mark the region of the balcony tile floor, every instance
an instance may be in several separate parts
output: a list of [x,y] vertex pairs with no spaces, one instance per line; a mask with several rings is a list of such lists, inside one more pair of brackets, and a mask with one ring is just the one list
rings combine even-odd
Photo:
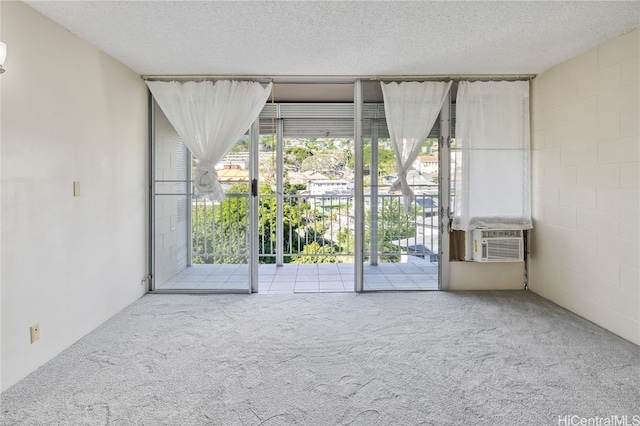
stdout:
[[[354,291],[354,264],[341,263],[339,264],[287,264],[281,267],[270,264],[259,264],[259,293],[347,292]],[[379,291],[410,290],[438,290],[438,265],[423,259],[415,258],[406,263],[382,263],[376,266],[364,264],[364,290]],[[221,264],[217,265],[194,265],[185,269],[163,284],[159,286],[158,290],[234,291],[247,289],[248,265],[239,265]]]

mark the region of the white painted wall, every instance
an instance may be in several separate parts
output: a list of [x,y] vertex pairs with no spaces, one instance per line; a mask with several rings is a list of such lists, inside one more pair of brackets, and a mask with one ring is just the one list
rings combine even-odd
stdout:
[[[147,272],[146,256],[147,90],[141,77],[20,2],[1,2],[1,39],[8,45],[7,72],[0,77],[2,121],[1,136],[2,221],[1,328],[1,387],[4,391],[145,293],[141,281]],[[29,327],[39,321],[41,329],[41,340],[30,345]],[[73,181],[81,181],[81,197],[72,197]]]
[[458,261],[452,261],[450,264],[450,290],[523,290],[525,282],[524,262],[511,262],[485,263]]
[[640,180],[639,176],[640,144],[639,98],[640,30],[635,30],[542,73],[532,81],[532,161],[534,230],[531,234],[530,285],[533,291],[635,343],[640,344],[639,213]]

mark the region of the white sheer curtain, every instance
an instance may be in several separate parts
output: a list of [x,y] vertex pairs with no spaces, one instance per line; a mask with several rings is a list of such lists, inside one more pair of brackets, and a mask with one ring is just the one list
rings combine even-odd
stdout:
[[419,153],[423,142],[429,134],[442,107],[445,98],[451,86],[451,82],[405,82],[397,83],[393,82],[387,84],[381,83],[384,100],[385,115],[396,159],[397,179],[391,186],[391,190],[400,190],[403,196],[405,214],[409,215],[413,199],[413,192],[407,182],[407,173],[411,168]]
[[218,202],[226,196],[219,182],[215,166],[240,139],[259,115],[271,92],[272,82],[264,88],[258,82],[247,82],[220,80],[214,84],[210,81],[181,83],[174,81],[170,82],[148,81],[147,84],[155,100],[197,161],[194,183],[196,194]]
[[460,82],[457,93],[456,112],[456,150],[458,154],[455,189],[453,229],[469,231],[479,227],[492,227],[526,229],[532,228],[531,212],[530,169],[529,81],[508,82]]

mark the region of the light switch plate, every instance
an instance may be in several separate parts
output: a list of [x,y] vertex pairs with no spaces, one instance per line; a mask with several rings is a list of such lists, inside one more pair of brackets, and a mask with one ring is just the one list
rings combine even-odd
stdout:
[[31,343],[33,343],[39,340],[40,338],[40,330],[39,323],[36,323],[30,327],[30,333]]

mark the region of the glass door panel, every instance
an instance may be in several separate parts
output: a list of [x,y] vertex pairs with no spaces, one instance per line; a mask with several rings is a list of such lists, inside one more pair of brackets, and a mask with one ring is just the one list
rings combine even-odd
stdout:
[[285,103],[266,105],[259,121],[261,130],[259,164],[260,177],[258,222],[259,278],[260,292],[279,293],[306,292],[353,292],[353,260],[355,252],[353,226],[354,205],[353,190],[354,185],[353,160],[353,105],[349,103]]
[[[325,138],[285,137],[280,141],[269,135],[261,135],[258,234],[260,292],[280,293],[303,292],[334,292],[353,291],[353,266],[354,243],[352,230],[353,200],[352,188],[353,182],[345,152],[352,150],[353,142],[351,138]],[[338,162],[340,170],[335,170],[334,160]]]
[[384,105],[379,82],[365,82],[365,98],[363,122],[364,216],[364,291],[419,290],[437,290],[439,286],[439,178],[438,128],[423,142],[420,154],[407,175],[408,183],[415,195],[409,216],[404,213],[403,197],[400,191],[392,191],[391,186],[397,178],[395,156],[384,116]]
[[227,157],[217,165],[220,181],[228,196],[221,202],[214,202],[195,196],[191,177],[196,164],[190,153],[160,109],[154,103],[153,190],[152,210],[153,222],[153,271],[152,290],[172,292],[249,292],[250,275],[249,260],[249,182],[248,163],[249,147],[248,138],[241,140]]

